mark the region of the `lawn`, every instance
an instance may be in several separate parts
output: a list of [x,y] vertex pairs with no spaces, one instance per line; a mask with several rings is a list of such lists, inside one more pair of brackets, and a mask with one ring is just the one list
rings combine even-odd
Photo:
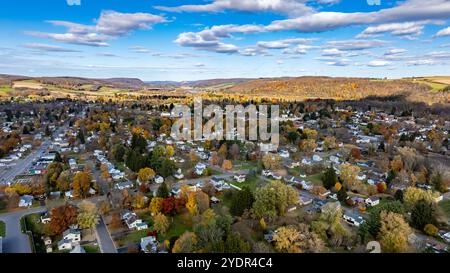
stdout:
[[439,207],[441,208],[444,213],[444,215],[447,219],[447,221],[450,220],[450,199],[446,199],[448,200],[444,200],[439,203]]
[[85,249],[86,253],[100,253],[100,249],[98,245],[90,244],[85,245],[81,246]]
[[170,238],[174,237],[178,237],[188,230],[192,230],[192,220],[190,215],[186,212],[186,213],[174,216],[173,221],[170,226],[169,229],[165,235],[160,234],[158,235],[158,239],[161,243],[165,240],[170,240]]
[[135,244],[140,242],[141,238],[146,237],[148,233],[152,231],[151,229],[144,229],[146,230],[134,231],[124,236],[117,239],[116,240],[117,246],[119,247],[126,246],[130,244]]
[[230,182],[230,184],[232,184],[242,189],[242,188],[246,186],[250,188],[250,190],[254,192],[255,191],[257,187],[261,187],[263,185],[267,184],[267,182],[258,178],[259,177],[253,176],[249,176],[251,177],[247,177],[246,181],[241,183],[237,182]]
[[43,231],[43,225],[40,221],[40,215],[41,214],[38,213],[34,214],[26,215],[26,216],[22,218],[21,223],[23,223],[23,227],[26,231],[30,231],[32,234],[34,244],[34,248],[37,253],[46,253],[45,245],[44,244],[41,238],[41,237],[44,232]]
[[322,178],[322,173],[316,173],[316,174],[309,176],[306,177],[305,180],[309,181],[317,185],[322,185],[321,176]]
[[233,169],[236,170],[242,170],[253,169],[257,168],[258,164],[256,161],[246,161],[237,160],[233,161]]
[[0,221],[0,237],[5,237],[6,235],[6,226],[4,222],[2,221]]
[[12,88],[11,87],[6,85],[2,85],[1,87],[0,85],[0,95],[2,94],[7,95],[11,90],[12,92]]

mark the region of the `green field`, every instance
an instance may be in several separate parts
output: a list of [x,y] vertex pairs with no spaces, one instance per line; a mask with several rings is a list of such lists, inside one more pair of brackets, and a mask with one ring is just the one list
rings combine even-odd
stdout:
[[316,173],[316,174],[309,176],[306,177],[305,180],[317,185],[321,185],[322,183],[321,179],[322,175],[322,173]]
[[178,237],[184,233],[186,231],[190,231],[192,228],[192,220],[190,215],[186,212],[186,213],[174,216],[172,219],[173,220],[170,226],[168,231],[164,235],[160,234],[158,235],[158,239],[161,243],[165,240],[170,240],[170,238],[174,237]]
[[6,235],[6,226],[4,222],[2,221],[0,221],[0,237],[5,237]]
[[11,87],[6,85],[2,85],[1,87],[0,85],[0,95],[2,94],[7,95],[11,90],[12,92],[12,88]]
[[439,203],[439,206],[442,210],[447,220],[449,220],[450,218],[450,199],[446,199],[448,200],[444,200]]
[[427,80],[417,80],[416,82],[427,85],[432,88],[433,91],[442,91],[445,87],[449,86],[446,84],[437,82],[429,80],[425,79]]

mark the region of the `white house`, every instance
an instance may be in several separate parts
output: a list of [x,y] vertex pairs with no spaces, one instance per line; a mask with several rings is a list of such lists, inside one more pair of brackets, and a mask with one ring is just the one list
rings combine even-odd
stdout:
[[72,248],[72,242],[68,240],[63,240],[65,239],[58,241],[58,249],[61,250],[71,250]]
[[378,197],[370,196],[372,197],[367,197],[369,198],[365,199],[365,203],[369,206],[375,206],[379,204],[380,203],[380,199]]
[[317,162],[321,162],[322,160],[322,158],[318,155],[313,155],[313,159],[312,157],[313,161]]
[[205,169],[206,169],[206,165],[203,163],[197,163],[195,167],[195,173],[198,175],[202,175]]
[[32,206],[33,196],[27,195],[23,195],[22,197],[21,195],[18,206],[21,207],[30,207]]
[[358,227],[363,223],[364,223],[364,219],[359,215],[354,213],[349,212],[345,212],[343,215],[343,219],[348,223],[351,225]]
[[133,183],[130,181],[126,181],[124,182],[116,183],[114,186],[115,189],[121,190],[126,189],[133,188]]
[[142,251],[146,253],[156,253],[157,251],[158,243],[155,236],[149,236],[147,237],[141,238],[140,246]]
[[271,176],[272,174],[273,173],[269,170],[262,170],[262,175],[268,177],[266,176]]
[[290,155],[288,151],[286,150],[282,150],[279,152],[279,156],[283,158],[289,158]]
[[240,175],[236,175],[234,176],[234,180],[239,183],[241,183],[245,182],[246,178],[246,175],[242,174]]
[[45,224],[50,223],[51,219],[49,213],[47,212],[45,213],[43,213],[40,217],[40,219],[41,223]]
[[178,179],[182,179],[184,178],[184,174],[183,176],[181,169],[178,169],[177,171],[173,176]]
[[164,182],[164,178],[163,177],[158,175],[158,176],[155,177],[154,180],[155,183],[160,184]]
[[81,232],[79,230],[71,229],[67,229],[67,230],[63,232],[63,239],[66,240],[73,242],[71,243],[80,242],[81,240]]

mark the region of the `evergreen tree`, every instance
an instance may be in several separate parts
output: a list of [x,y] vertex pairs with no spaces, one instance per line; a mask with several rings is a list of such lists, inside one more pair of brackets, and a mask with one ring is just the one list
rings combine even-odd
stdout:
[[142,136],[139,134],[133,134],[132,136],[131,145],[131,149],[138,151],[140,153],[142,153],[146,148],[147,143],[143,136]]
[[338,180],[336,173],[332,165],[323,173],[322,177],[322,181],[323,185],[326,189],[330,189],[335,186],[335,185]]
[[403,191],[399,189],[399,190],[396,191],[394,195],[395,199],[401,202],[403,202]]
[[63,161],[59,152],[57,152],[55,153],[55,157],[53,161],[54,162],[58,162],[62,163]]
[[244,186],[241,191],[239,191],[232,196],[232,199],[230,207],[230,213],[236,216],[241,216],[244,212],[246,209],[250,209],[252,206],[254,202],[254,198],[253,194],[250,189],[251,188]]
[[169,191],[167,186],[165,182],[163,182],[158,188],[157,193],[157,197],[161,198],[165,198],[169,197]]
[[417,202],[414,206],[411,212],[411,218],[412,226],[418,229],[423,230],[423,229],[427,224],[431,224],[436,225],[436,214],[435,209],[433,204],[422,199]]
[[77,137],[81,144],[85,144],[85,137],[83,131],[80,129],[78,132]]
[[338,191],[337,196],[338,200],[341,202],[345,202],[347,199],[347,191],[344,187],[340,187],[342,188]]

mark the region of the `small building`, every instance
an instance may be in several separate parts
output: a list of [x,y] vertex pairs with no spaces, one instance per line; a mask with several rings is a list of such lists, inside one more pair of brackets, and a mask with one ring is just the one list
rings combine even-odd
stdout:
[[163,177],[158,175],[158,177],[157,175],[154,179],[154,182],[158,184],[162,184],[164,182],[164,178]]
[[120,190],[128,189],[133,188],[134,185],[133,184],[131,181],[123,181],[125,182],[120,182],[115,184],[114,187],[115,189]]

